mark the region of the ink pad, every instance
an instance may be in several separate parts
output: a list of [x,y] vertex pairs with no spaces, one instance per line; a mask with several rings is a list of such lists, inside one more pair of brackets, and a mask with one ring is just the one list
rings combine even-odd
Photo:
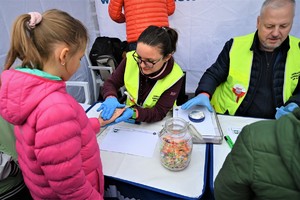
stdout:
[[194,110],[190,112],[188,116],[191,121],[194,122],[198,123],[204,121],[205,117],[204,113],[202,111],[198,110]]

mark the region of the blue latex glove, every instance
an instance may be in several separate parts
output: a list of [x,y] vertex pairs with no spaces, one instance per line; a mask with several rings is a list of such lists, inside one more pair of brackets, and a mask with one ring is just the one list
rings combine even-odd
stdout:
[[105,120],[107,120],[111,118],[117,107],[118,108],[124,108],[125,106],[125,104],[120,104],[117,99],[116,97],[107,97],[103,103],[100,106],[97,110],[97,111],[101,111],[102,109],[101,117]]
[[289,103],[289,104],[285,106],[281,106],[280,108],[276,108],[277,112],[276,110],[275,118],[278,119],[282,116],[290,113],[296,108],[299,107],[296,103]]
[[211,112],[213,111],[212,106],[211,106],[209,98],[204,94],[200,94],[196,96],[185,103],[181,106],[181,109],[186,110],[194,106],[199,105],[204,106]]
[[132,108],[126,108],[125,110],[120,117],[119,117],[114,121],[117,123],[128,120],[129,119],[133,116],[134,112]]

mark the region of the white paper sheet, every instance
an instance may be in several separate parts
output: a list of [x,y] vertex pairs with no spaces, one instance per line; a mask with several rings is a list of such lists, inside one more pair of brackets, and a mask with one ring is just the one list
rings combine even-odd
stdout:
[[102,141],[98,141],[101,150],[116,152],[135,155],[147,157],[152,157],[158,140],[158,133],[151,131],[142,129],[122,127],[111,127],[107,134]]
[[[230,136],[230,137],[235,144],[236,140],[239,134],[240,133],[237,134],[238,130],[240,132],[244,126],[258,121],[265,120],[265,119],[260,118],[242,117],[226,115],[218,115],[221,125],[221,127],[226,135]],[[214,181],[226,158],[231,149],[225,141],[220,145],[213,145],[213,164],[214,162],[213,169],[213,181]]]

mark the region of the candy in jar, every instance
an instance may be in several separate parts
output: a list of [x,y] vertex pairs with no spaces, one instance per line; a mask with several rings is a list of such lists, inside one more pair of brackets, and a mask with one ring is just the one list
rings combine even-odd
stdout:
[[166,168],[173,171],[177,171],[185,169],[189,165],[191,157],[192,149],[192,138],[188,131],[188,123],[184,119],[178,118],[169,118],[165,123],[165,125],[160,135],[160,156],[161,164]]

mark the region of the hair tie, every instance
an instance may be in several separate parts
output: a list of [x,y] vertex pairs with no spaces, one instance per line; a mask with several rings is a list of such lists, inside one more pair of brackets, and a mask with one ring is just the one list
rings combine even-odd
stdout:
[[28,22],[28,26],[30,29],[34,29],[36,26],[36,25],[40,23],[42,19],[42,15],[38,12],[30,12],[28,13],[31,17],[30,20]]

